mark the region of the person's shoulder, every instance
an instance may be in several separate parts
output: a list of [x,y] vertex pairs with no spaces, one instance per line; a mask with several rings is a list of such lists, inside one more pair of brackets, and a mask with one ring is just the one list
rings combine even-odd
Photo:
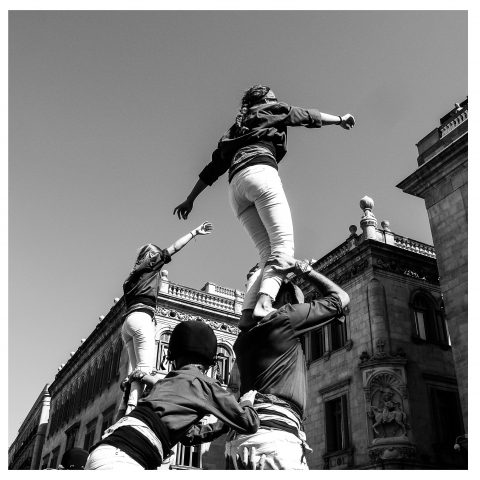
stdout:
[[291,107],[287,103],[283,102],[278,102],[274,103],[268,104],[260,106],[259,112],[267,114],[275,114],[288,113]]

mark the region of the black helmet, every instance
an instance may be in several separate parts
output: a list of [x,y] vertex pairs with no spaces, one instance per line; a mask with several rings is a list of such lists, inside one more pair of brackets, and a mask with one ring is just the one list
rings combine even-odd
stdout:
[[177,324],[173,330],[169,341],[168,356],[171,361],[182,357],[197,358],[206,365],[214,365],[217,349],[217,339],[211,327],[201,321],[185,321]]
[[68,470],[80,470],[84,469],[89,454],[86,450],[79,448],[75,447],[66,451],[62,457],[61,466]]

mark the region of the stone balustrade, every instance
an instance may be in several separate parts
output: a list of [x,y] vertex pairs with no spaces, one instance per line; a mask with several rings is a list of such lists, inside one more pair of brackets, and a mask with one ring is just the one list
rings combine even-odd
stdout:
[[191,288],[171,283],[169,282],[167,294],[182,300],[197,303],[212,308],[234,313],[235,311],[235,300],[215,295]]
[[409,238],[394,234],[394,243],[397,247],[423,255],[433,258],[436,258],[434,247],[411,239]]
[[461,110],[457,116],[448,122],[440,126],[440,135],[442,139],[444,137],[451,132],[467,120],[468,120],[468,110],[465,109]]
[[233,298],[234,298],[238,295],[242,298],[244,298],[245,293],[237,290],[225,287],[218,285],[214,284],[213,283],[215,292],[219,295],[227,296]]

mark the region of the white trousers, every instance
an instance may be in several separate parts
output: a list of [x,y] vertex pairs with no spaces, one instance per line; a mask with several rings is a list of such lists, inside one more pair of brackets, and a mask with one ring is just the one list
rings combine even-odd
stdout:
[[255,308],[258,293],[268,294],[274,300],[284,277],[274,271],[269,263],[277,256],[294,256],[294,243],[293,226],[290,209],[281,180],[276,169],[268,165],[253,165],[237,173],[229,185],[229,200],[234,213],[251,238],[259,254],[259,268],[249,280],[243,306],[243,310]]
[[[135,368],[150,373],[153,369],[155,365],[155,328],[151,315],[141,311],[134,311],[127,316],[122,326],[121,333],[121,337],[127,349],[129,362],[128,369],[128,373],[131,373]],[[135,405],[144,388],[139,382],[133,382],[131,385],[130,397],[128,403],[131,405]]]
[[241,459],[245,448],[249,450],[255,447],[255,454],[253,460],[258,466],[261,456],[265,454],[265,461],[264,470],[309,470],[304,454],[301,441],[294,434],[279,430],[272,430],[261,428],[255,434],[247,435],[237,435],[232,439],[226,442],[226,447],[225,454],[228,460],[233,457]]
[[85,470],[144,470],[144,468],[137,462],[123,451],[113,446],[106,444],[102,444],[97,447],[90,453],[85,466]]

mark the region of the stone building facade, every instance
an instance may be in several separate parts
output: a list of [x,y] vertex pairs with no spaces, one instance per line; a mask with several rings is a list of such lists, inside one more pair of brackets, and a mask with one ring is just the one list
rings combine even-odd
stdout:
[[[433,247],[393,233],[385,220],[379,229],[373,210],[373,201],[366,196],[361,202],[361,234],[353,224],[347,239],[312,265],[344,288],[351,300],[346,316],[305,335],[301,340],[307,359],[309,394],[305,423],[307,439],[314,452],[307,457],[311,469],[410,469],[465,468],[467,459],[453,449],[456,437],[464,433],[453,360]],[[119,383],[126,375],[127,357],[120,340],[120,328],[124,310],[123,299],[116,299],[115,304],[90,335],[60,369],[50,387],[51,405],[49,426],[39,468],[55,468],[66,449],[72,446],[87,448],[98,441],[106,427],[111,424],[120,399]],[[157,367],[166,374],[170,368],[166,358],[170,332],[179,321],[195,319],[207,322],[215,330],[219,345],[217,366],[209,372],[234,391],[238,390],[238,376],[235,372],[233,346],[237,333],[237,325],[244,293],[208,283],[200,290],[172,283],[163,270],[159,290],[156,317]],[[161,469],[224,469],[224,437],[210,444],[188,448],[177,446],[174,454]],[[296,280],[310,301],[319,294],[302,280]]]
[[[379,229],[373,211],[373,200],[365,196],[360,203],[364,213],[360,222],[362,232],[358,235],[356,225],[350,226],[350,235],[341,245],[313,264],[314,269],[324,274],[340,285],[350,295],[350,306],[343,322],[338,321],[310,333],[303,340],[308,366],[309,399],[305,422],[307,438],[314,451],[308,460],[311,469],[408,469],[465,468],[466,460],[454,450],[455,438],[464,432],[458,397],[457,383],[442,299],[434,250],[429,246],[392,232],[388,221],[384,221]],[[309,300],[319,295],[304,282],[298,282]]]
[[15,440],[9,448],[8,455],[8,465],[10,470],[39,470],[41,455],[45,440],[45,436],[49,419],[50,401],[50,396],[47,384],[40,393],[19,429],[18,434]]
[[396,186],[405,192],[424,199],[429,219],[440,275],[440,282],[451,339],[465,428],[468,424],[468,304],[467,297],[468,283],[468,98],[440,119],[440,125],[421,140],[417,145],[419,155],[417,159],[418,169]]

